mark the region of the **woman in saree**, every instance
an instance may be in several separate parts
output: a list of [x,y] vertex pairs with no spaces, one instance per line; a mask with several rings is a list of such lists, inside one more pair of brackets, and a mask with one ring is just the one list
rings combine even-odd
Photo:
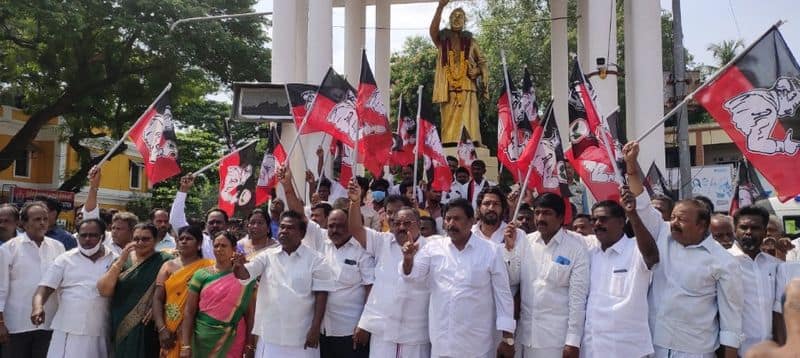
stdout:
[[163,264],[156,279],[156,285],[153,297],[153,318],[159,339],[161,351],[161,357],[168,358],[179,358],[180,346],[175,344],[176,338],[181,336],[178,330],[181,324],[187,295],[189,281],[197,270],[214,264],[214,260],[202,257],[201,251],[202,239],[202,227],[195,225],[181,227],[178,236],[176,250],[178,257]]
[[255,349],[255,339],[252,333],[255,302],[254,281],[244,285],[232,274],[233,263],[231,259],[235,251],[237,241],[235,236],[226,231],[217,234],[213,242],[214,253],[217,260],[215,265],[200,269],[194,275],[189,283],[188,293],[181,330],[181,338],[180,357],[197,357],[201,358],[216,357],[232,357],[239,358],[243,356],[252,357]]
[[159,342],[157,333],[151,318],[152,297],[155,289],[156,277],[163,263],[173,258],[169,254],[155,251],[157,229],[152,223],[145,223],[134,226],[132,241],[122,251],[119,257],[97,284],[98,293],[104,297],[111,297],[110,311],[113,347],[115,358],[138,357],[157,357],[159,353]]

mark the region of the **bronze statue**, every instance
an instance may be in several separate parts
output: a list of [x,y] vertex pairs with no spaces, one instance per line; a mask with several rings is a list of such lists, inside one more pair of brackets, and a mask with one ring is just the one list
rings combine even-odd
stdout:
[[474,142],[481,142],[481,137],[479,125],[478,98],[478,80],[480,76],[483,87],[483,97],[487,100],[488,69],[486,60],[471,33],[464,30],[466,19],[464,10],[460,8],[454,9],[450,15],[450,28],[439,29],[443,8],[448,4],[450,0],[440,0],[430,27],[430,35],[438,50],[435,73],[435,79],[433,93],[433,102],[440,104],[442,127],[442,143],[457,143],[461,136],[462,127],[466,127]]

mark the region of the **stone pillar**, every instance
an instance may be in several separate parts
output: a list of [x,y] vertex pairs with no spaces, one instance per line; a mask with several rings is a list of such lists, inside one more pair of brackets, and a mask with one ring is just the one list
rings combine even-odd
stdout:
[[550,7],[551,17],[556,20],[551,20],[551,87],[555,102],[554,105],[554,112],[558,125],[562,143],[569,143],[568,138],[568,131],[569,127],[568,120],[567,100],[568,90],[568,67],[569,63],[568,54],[567,31],[567,0],[550,0]]
[[[303,78],[298,78],[296,55],[298,51],[297,34],[300,30],[298,24],[299,2],[294,0],[273,0],[273,29],[272,38],[273,42],[271,76],[272,82],[278,83],[297,82],[302,82]],[[292,172],[295,185],[301,196],[305,188],[304,173],[306,169],[305,159],[298,147],[294,151],[289,159],[289,165]],[[294,124],[288,122],[282,124],[282,130],[281,141],[284,148],[289,149],[297,136],[297,130]]]
[[[307,42],[306,53],[311,55],[306,57],[306,83],[315,84],[320,84],[329,68],[333,64],[332,53],[332,0],[309,0],[307,25],[308,31]],[[303,136],[304,146],[307,162],[312,171],[316,173],[317,163],[317,157],[314,153],[317,147],[329,148],[330,142],[330,136],[320,133],[314,133]],[[322,170],[329,179],[332,175],[332,166],[327,164]]]
[[[616,23],[615,0],[579,0],[578,7],[578,57],[582,70],[586,74],[598,71],[597,58],[606,58],[606,64],[610,70],[616,70],[616,67],[610,64],[616,63]],[[597,103],[599,115],[605,116],[618,107],[617,76],[608,72],[607,78],[601,79],[598,74],[588,77],[597,95]]]
[[375,53],[374,69],[377,86],[381,91],[383,102],[388,111],[390,103],[390,45],[391,33],[390,29],[391,25],[391,0],[376,0],[376,28],[374,49]]
[[365,16],[366,8],[363,0],[345,0],[345,12],[344,67],[348,82],[356,88],[359,80],[361,59],[361,52],[365,45],[365,25],[366,27]]
[[[633,140],[646,131],[654,124],[661,120],[664,113],[663,92],[663,81],[660,6],[659,0],[640,0],[636,1],[625,1],[624,7],[625,15],[625,73],[627,134],[629,139]],[[652,161],[665,173],[664,129],[663,125],[640,143],[639,163],[644,168],[648,167]]]

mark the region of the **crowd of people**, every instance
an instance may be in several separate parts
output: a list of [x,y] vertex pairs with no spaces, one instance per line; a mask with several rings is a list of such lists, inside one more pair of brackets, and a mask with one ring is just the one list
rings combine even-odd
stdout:
[[742,207],[731,217],[715,213],[712,203],[694,199],[675,202],[664,196],[649,198],[638,163],[638,143],[625,145],[626,184],[620,186],[620,200],[595,202],[590,213],[576,214],[565,224],[569,202],[553,193],[507,192],[485,178],[486,164],[476,160],[469,169],[455,167],[452,191],[442,194],[423,182],[415,188],[412,168],[402,168],[399,182],[356,177],[346,187],[306,172],[312,194],[308,204],[295,192],[291,170],[282,166],[276,171],[283,193],[267,206],[250,212],[239,227],[224,211],[212,207],[201,221],[186,217],[185,208],[194,177],[184,177],[170,209],[154,209],[145,222],[128,212],[117,212],[110,219],[102,215],[96,199],[101,172],[94,167],[89,174],[90,190],[74,235],[54,226],[58,208],[51,200],[33,201],[19,209],[6,203],[0,206],[0,339],[3,358],[20,357],[465,357],[787,357],[800,352],[800,278],[800,254],[764,209],[753,206]]

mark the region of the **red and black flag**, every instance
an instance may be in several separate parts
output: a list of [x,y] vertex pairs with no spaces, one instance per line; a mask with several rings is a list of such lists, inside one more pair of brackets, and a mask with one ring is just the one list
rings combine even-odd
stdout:
[[273,126],[270,130],[267,147],[261,162],[260,171],[256,187],[256,198],[255,207],[265,203],[269,200],[271,189],[275,187],[278,182],[276,174],[276,170],[277,166],[286,164],[287,155],[280,141],[280,137],[277,126]]
[[393,140],[388,121],[386,108],[381,97],[381,92],[377,87],[376,82],[365,53],[362,51],[362,62],[360,80],[356,102],[357,114],[359,118],[360,135],[359,140],[359,162],[376,177],[382,176],[383,166],[387,164]]
[[656,164],[653,162],[648,170],[643,184],[651,198],[657,195],[663,195],[669,197],[674,201],[678,201],[678,193],[670,188]]
[[[532,77],[526,65],[524,68],[522,87],[522,93],[520,99],[520,111],[527,120],[527,128],[532,130],[539,121],[538,111],[539,109]],[[519,126],[525,127],[524,123]]]
[[535,127],[533,137],[535,150],[531,165],[533,166],[528,184],[528,189],[534,189],[539,193],[549,192],[557,194],[563,198],[567,210],[564,223],[571,223],[573,215],[569,199],[571,195],[566,175],[566,162],[559,132],[551,103],[546,109],[545,116],[542,124]]
[[338,181],[343,187],[347,187],[350,181],[353,177],[353,149],[336,140],[331,141],[330,152],[333,157],[333,163],[334,175],[338,174]]
[[694,97],[716,120],[742,152],[744,156],[774,187],[780,200],[785,202],[800,193],[800,181],[795,173],[785,169],[800,166],[800,114],[797,109],[800,105],[800,67],[776,26],[773,26],[747,50],[739,56],[713,80],[703,85]]
[[765,199],[769,197],[763,187],[754,168],[744,158],[738,162],[738,171],[736,179],[736,185],[734,188],[733,197],[729,211],[729,215],[733,216],[738,209],[742,207],[755,204],[757,201]]
[[[512,174],[516,181],[522,181],[525,173],[535,150],[532,135],[533,131],[530,118],[532,114],[524,110],[523,101],[524,94],[515,90],[508,73],[505,73],[506,78],[500,97],[497,102],[498,114],[498,145],[497,158]],[[506,90],[506,82],[510,88]]]
[[150,186],[179,174],[181,170],[178,158],[177,138],[175,133],[170,104],[169,90],[166,90],[145,112],[137,121],[130,130],[129,135],[144,159],[145,170]]
[[414,146],[416,142],[416,119],[409,113],[407,104],[403,103],[402,96],[399,101],[399,113],[396,132],[393,135],[393,141],[390,154],[389,164],[396,166],[404,166],[411,165],[414,160]]
[[570,78],[570,90],[568,100],[568,112],[569,116],[571,148],[567,151],[567,158],[581,178],[596,200],[619,200],[619,185],[614,166],[615,162],[613,158],[609,158],[609,151],[605,146],[611,147],[610,138],[611,136],[596,108],[593,90],[590,83],[585,78],[577,60],[575,60]]
[[478,159],[474,143],[472,141],[468,131],[466,127],[462,127],[462,131],[460,140],[457,146],[457,152],[459,164],[460,167],[469,168],[474,160]]
[[433,189],[438,191],[445,192],[449,191],[453,177],[445,157],[443,147],[437,129],[432,122],[432,107],[429,100],[422,98],[422,103],[419,123],[420,139],[419,147],[422,154],[430,160],[432,167],[433,177],[429,181]]
[[307,116],[307,120],[300,134],[306,134],[318,132],[324,132],[347,145],[354,147],[358,117],[356,106],[356,91],[345,79],[331,68],[327,73],[317,93]]
[[319,87],[315,85],[296,83],[290,83],[286,85],[287,94],[290,101],[291,109],[296,127],[299,128],[303,121],[307,112],[310,110],[319,89]]
[[226,155],[219,164],[219,174],[220,180],[218,202],[218,207],[226,212],[230,217],[240,213],[247,213],[253,210],[256,205],[257,198],[256,197],[257,176],[261,161],[261,158],[256,154],[255,145],[252,143],[237,151]]

